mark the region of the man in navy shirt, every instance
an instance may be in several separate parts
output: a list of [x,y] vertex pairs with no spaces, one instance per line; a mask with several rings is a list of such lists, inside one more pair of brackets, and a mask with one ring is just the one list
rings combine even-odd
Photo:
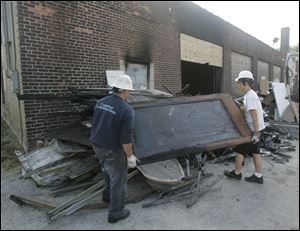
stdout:
[[113,94],[98,101],[94,109],[93,121],[90,140],[93,144],[94,150],[100,162],[105,182],[105,188],[103,192],[102,200],[105,202],[110,203],[109,207],[108,222],[113,223],[126,218],[130,215],[130,210],[125,209],[125,200],[127,188],[127,167],[132,168],[136,167],[136,161],[138,160],[133,154],[133,148],[132,144],[133,140],[133,125],[134,111],[132,107],[126,102],[129,96],[129,90],[133,90],[131,78],[127,75],[122,75],[117,77],[113,84]]

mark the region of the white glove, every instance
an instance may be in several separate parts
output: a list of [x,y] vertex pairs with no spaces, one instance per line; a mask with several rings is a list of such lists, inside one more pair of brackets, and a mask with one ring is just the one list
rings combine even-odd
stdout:
[[258,143],[260,140],[260,132],[255,132],[254,130],[252,137],[251,142],[254,144]]
[[131,156],[127,157],[127,164],[129,168],[133,168],[137,166],[137,162],[140,162],[140,160],[132,154]]

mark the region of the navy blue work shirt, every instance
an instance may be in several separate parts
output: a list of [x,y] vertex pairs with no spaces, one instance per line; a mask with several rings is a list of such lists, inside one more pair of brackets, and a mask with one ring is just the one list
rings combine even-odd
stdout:
[[125,100],[118,96],[113,94],[99,100],[95,106],[94,111],[90,140],[96,146],[114,150],[118,149],[122,149],[122,144],[132,143],[133,139],[133,130],[134,110]]

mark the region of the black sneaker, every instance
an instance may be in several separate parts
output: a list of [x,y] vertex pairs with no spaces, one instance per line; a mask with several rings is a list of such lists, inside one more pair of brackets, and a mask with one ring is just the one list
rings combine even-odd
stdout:
[[230,178],[237,179],[237,180],[241,180],[242,176],[242,173],[237,174],[236,175],[235,170],[231,170],[233,171],[228,172],[230,171],[224,171],[224,175]]
[[109,215],[108,220],[109,223],[114,223],[120,220],[126,219],[130,214],[130,210],[128,209],[124,209],[121,215],[117,217],[110,217]]
[[245,180],[249,182],[260,183],[258,184],[263,184],[263,176],[261,177],[254,176],[256,175],[254,173],[253,175],[249,177],[245,177]]

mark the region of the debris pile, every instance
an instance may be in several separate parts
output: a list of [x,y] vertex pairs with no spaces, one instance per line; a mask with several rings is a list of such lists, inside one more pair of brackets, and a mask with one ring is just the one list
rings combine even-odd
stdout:
[[[174,201],[186,199],[186,206],[191,207],[206,192],[222,179],[223,173],[208,184],[203,186],[203,180],[213,176],[204,169],[205,160],[210,159],[212,163],[218,163],[234,158],[233,146],[251,141],[251,133],[242,116],[231,97],[221,94],[193,97],[184,97],[178,98],[156,90],[141,90],[132,93],[129,101],[137,111],[135,131],[140,135],[135,137],[135,149],[137,157],[142,160],[143,164],[133,171],[129,170],[129,177],[135,180],[129,180],[129,198],[128,203],[141,201],[155,190],[159,192],[158,199],[143,205],[143,208]],[[11,200],[20,205],[27,204],[38,207],[45,207],[52,210],[47,213],[50,221],[62,216],[71,214],[83,208],[102,208],[108,206],[102,203],[90,204],[94,199],[99,197],[105,187],[98,160],[95,156],[91,144],[88,139],[91,126],[91,120],[96,98],[100,98],[108,94],[108,89],[90,89],[78,90],[71,87],[72,96],[69,97],[71,101],[81,103],[87,107],[83,110],[78,112],[81,116],[81,120],[59,128],[49,133],[50,143],[46,146],[28,153],[15,152],[22,165],[22,177],[32,177],[39,186],[53,186],[49,194],[53,197],[64,195],[69,192],[84,190],[71,199],[60,205],[56,205],[43,201],[39,201],[12,195]],[[297,137],[283,126],[272,120],[277,117],[266,116],[268,124],[262,136],[261,148],[262,156],[272,156],[275,163],[286,163],[292,157],[282,152],[295,150],[295,146],[288,141]],[[265,110],[273,115],[279,106],[278,99],[265,96],[264,101]],[[286,109],[278,110],[279,117],[290,118]],[[36,99],[35,96],[20,96],[19,99]],[[139,186],[133,186],[135,182],[139,182]],[[190,136],[185,135],[188,130]],[[139,188],[130,194],[133,189]],[[239,104],[239,99],[234,101]]]
[[260,95],[264,111],[266,112],[266,114],[270,120],[277,121],[284,121],[289,123],[293,123],[296,118],[296,121],[299,125],[299,104],[295,103],[292,99],[290,91],[289,86],[284,84],[285,83],[270,82],[270,86],[267,92],[267,94],[258,94]]
[[289,162],[290,157],[292,156],[282,153],[284,152],[291,151],[295,151],[296,146],[291,143],[290,141],[296,139],[297,139],[297,134],[293,135],[289,130],[289,129],[281,125],[275,123],[267,126],[262,134],[261,141],[261,152],[262,156],[273,156],[272,161],[276,162],[277,163],[284,163]]
[[15,152],[22,165],[22,177],[32,177],[39,186],[55,186],[63,184],[70,184],[76,182],[80,182],[86,179],[94,176],[98,173],[100,168],[98,162],[93,155],[93,151],[89,148],[75,143],[60,141],[62,140],[53,139],[48,146],[35,150],[26,154],[18,151]]
[[288,162],[291,157],[288,155],[281,152],[288,151],[295,151],[295,146],[289,141],[299,138],[299,124],[297,124],[295,120],[296,119],[298,123],[299,116],[297,106],[294,102],[290,100],[289,91],[289,86],[284,84],[285,83],[270,82],[269,87],[267,94],[261,95],[262,102],[263,108],[266,114],[265,119],[266,127],[262,135],[261,144],[261,150],[262,156],[273,156],[272,160],[278,163],[284,163]]

